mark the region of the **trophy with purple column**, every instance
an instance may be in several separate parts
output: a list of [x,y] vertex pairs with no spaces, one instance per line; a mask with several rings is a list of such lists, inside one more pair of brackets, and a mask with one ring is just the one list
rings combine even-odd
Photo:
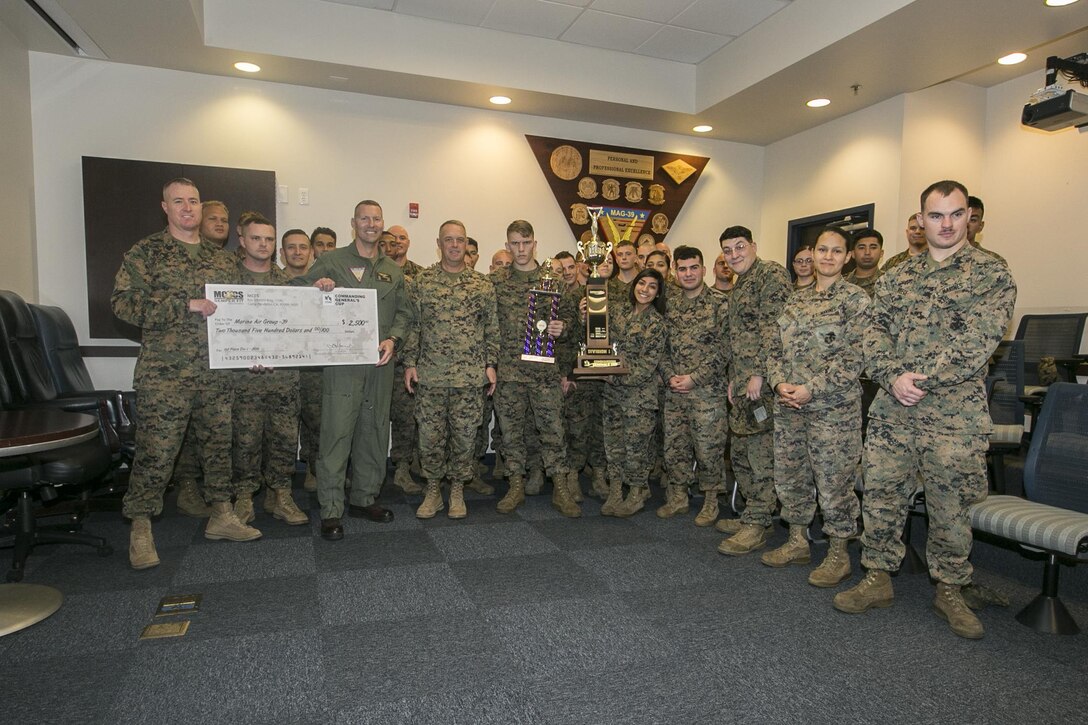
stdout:
[[552,364],[556,363],[555,350],[555,339],[548,334],[547,330],[550,322],[558,318],[560,299],[558,280],[552,272],[551,258],[545,260],[541,266],[541,277],[537,285],[529,291],[526,325],[521,359],[526,361]]

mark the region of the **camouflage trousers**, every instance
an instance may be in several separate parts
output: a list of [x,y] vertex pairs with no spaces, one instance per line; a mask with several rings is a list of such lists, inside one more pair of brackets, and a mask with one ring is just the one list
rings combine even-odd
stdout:
[[776,497],[774,485],[774,450],[773,429],[766,431],[748,434],[740,434],[733,432],[731,438],[731,461],[739,490],[746,500],[746,507],[741,516],[742,523],[765,526],[770,526],[776,503]]
[[417,450],[418,442],[418,432],[415,419],[415,396],[409,393],[403,383],[404,377],[404,367],[398,363],[395,368],[390,410],[391,432],[391,444],[390,457],[394,464],[410,463]]
[[344,511],[345,483],[349,458],[352,470],[350,504],[362,506],[371,505],[379,493],[386,474],[389,439],[389,417],[390,391],[393,384],[393,368],[389,366],[361,366],[329,366],[323,373],[320,457],[317,462],[317,491],[321,509],[321,518],[340,518]]
[[621,481],[631,487],[644,487],[648,485],[656,422],[657,392],[652,388],[648,389],[606,384],[602,401],[604,421],[604,444],[609,481]]
[[417,384],[415,412],[419,435],[419,444],[422,473],[424,480],[437,482],[445,478],[454,483],[471,481],[475,473],[474,445],[478,422],[481,418],[484,394],[481,387],[450,388]]
[[666,391],[663,411],[664,445],[664,458],[669,484],[687,488],[698,482],[700,491],[715,490],[722,483],[725,439],[722,435],[727,400],[724,392],[704,387],[698,387],[688,393],[683,394]]
[[129,518],[157,515],[162,512],[164,491],[169,481],[188,426],[191,421],[195,455],[204,474],[204,496],[210,502],[229,501],[235,492],[231,479],[231,408],[232,394],[229,389],[194,390],[175,384],[141,388],[137,397],[138,425],[136,429],[136,451],[128,486],[123,501],[123,515]]
[[567,444],[571,470],[580,471],[588,464],[596,468],[606,466],[603,444],[603,422],[601,408],[602,393],[604,385],[593,381],[581,381],[564,399],[564,413],[567,435]]
[[782,506],[781,513],[782,519],[792,525],[809,526],[815,513],[817,496],[824,521],[823,530],[829,537],[846,538],[856,534],[860,506],[854,490],[854,482],[862,448],[860,399],[834,408],[815,411],[804,408],[798,410],[776,403],[774,438],[774,471],[775,489]]
[[175,462],[171,481],[174,485],[191,482],[198,484],[203,483],[203,473],[198,453],[196,439],[191,423],[186,429],[181,447]]
[[865,444],[865,489],[863,501],[862,565],[869,569],[897,571],[906,550],[901,539],[909,505],[921,476],[928,517],[927,561],[930,574],[937,582],[961,586],[970,583],[973,568],[968,560],[973,542],[969,511],[970,506],[986,497],[988,486],[985,459],[989,437],[983,434],[950,434],[906,428],[871,418]]
[[[300,414],[299,391],[296,372],[278,370],[258,376],[251,384],[236,386],[232,412],[233,444],[233,475],[238,491],[256,493],[263,484],[272,489],[291,489],[297,446],[297,434]],[[289,376],[292,380],[284,383],[278,380],[263,386],[263,378],[277,375]]]
[[559,381],[553,380],[545,383],[499,382],[495,394],[495,410],[502,427],[504,460],[509,474],[525,474],[531,464],[527,443],[530,436],[535,435],[539,441],[539,455],[547,474],[552,477],[569,472],[570,466],[567,455],[566,434],[563,412],[563,396]]
[[302,459],[306,461],[311,472],[316,474],[316,465],[320,450],[320,433],[323,369],[301,369],[299,378],[300,418],[300,454]]
[[490,448],[498,455],[502,455],[502,440],[501,429],[498,419],[494,415],[493,398],[486,395],[486,391],[481,390],[481,395],[483,402],[482,408],[481,423],[477,429],[474,453],[476,459],[482,458],[487,452],[490,438]]

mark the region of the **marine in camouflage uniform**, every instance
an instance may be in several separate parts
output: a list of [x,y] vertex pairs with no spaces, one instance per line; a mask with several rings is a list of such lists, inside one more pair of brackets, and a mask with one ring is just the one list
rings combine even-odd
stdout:
[[320,430],[323,368],[308,367],[299,371],[300,421],[300,457],[307,462],[307,474],[304,486],[308,490],[316,490],[316,471],[320,450]]
[[[396,360],[390,412],[391,426],[391,442],[390,457],[396,469],[394,481],[406,494],[417,494],[422,490],[413,480],[409,469],[413,458],[418,455],[418,433],[415,420],[415,399],[402,384],[405,369],[402,360],[402,355],[398,353]],[[410,283],[423,268],[410,260],[406,259],[401,268],[406,282]]]
[[491,387],[498,355],[498,329],[494,289],[487,277],[466,267],[463,259],[468,239],[462,223],[452,220],[440,226],[439,244],[443,256],[441,261],[419,273],[410,285],[409,294],[411,321],[402,357],[406,372],[406,380],[414,389],[422,474],[426,482],[425,498],[415,514],[421,518],[431,518],[444,507],[440,486],[444,476],[451,484],[449,517],[459,519],[466,515],[462,488],[474,478],[475,462],[473,456],[476,431],[482,415],[482,389]]
[[[567,453],[561,380],[569,371],[559,364],[521,360],[527,329],[529,290],[541,288],[542,270],[533,257],[536,245],[531,225],[521,219],[512,223],[507,230],[507,247],[515,259],[512,266],[497,270],[490,276],[495,290],[500,335],[498,377],[495,395],[495,411],[501,423],[504,442],[504,455],[510,489],[499,505],[499,512],[510,513],[524,500],[524,476],[528,472],[527,437],[534,433],[539,436],[541,458],[546,472],[552,479],[557,495],[552,498],[560,512],[568,516],[578,516],[581,512],[573,501],[570,481],[571,471]],[[561,340],[568,335],[576,315],[572,297],[560,294],[556,319],[562,327]],[[541,306],[552,307],[554,297],[538,294],[535,298],[539,316]],[[557,290],[560,283],[553,279],[552,283]]]
[[705,270],[700,252],[690,247],[678,247],[677,255],[678,274],[697,282],[698,286],[688,290],[669,285],[665,319],[669,331],[667,350],[661,369],[664,385],[664,458],[669,485],[666,502],[656,513],[662,519],[688,510],[688,489],[696,483],[704,495],[704,506],[695,520],[698,526],[711,526],[718,517],[718,492],[723,476],[725,437],[721,434],[727,413],[728,299],[723,293],[711,289],[701,280]]
[[[603,385],[590,381],[583,382],[567,381],[567,391],[564,397],[564,415],[569,462],[572,471],[580,471],[588,465],[593,468],[595,495],[606,495],[607,484],[605,459],[603,445],[603,422],[601,404]],[[558,345],[557,361],[562,370],[573,370],[583,339],[573,330]],[[585,296],[585,285],[576,284],[563,291],[576,306]]]
[[[323,538],[336,541],[344,536],[340,520],[344,511],[345,483],[349,457],[352,465],[349,513],[378,521],[391,521],[392,513],[374,503],[385,477],[389,437],[389,409],[393,383],[393,363],[380,365],[342,365],[326,367],[323,372],[320,435],[320,454],[317,467],[318,497],[321,508]],[[351,221],[357,236],[353,244],[325,251],[305,274],[290,281],[292,285],[329,284],[321,280],[332,280],[333,288],[374,289],[377,300],[379,351],[392,355],[393,349],[407,334],[409,315],[404,279],[400,268],[380,251],[377,243],[383,224],[381,206],[368,199],[357,205]]]
[[[263,372],[244,370],[234,371],[234,397],[232,411],[233,443],[233,474],[237,490],[235,512],[245,524],[254,519],[252,496],[262,485],[266,485],[265,511],[293,526],[307,523],[308,517],[298,509],[291,495],[300,409],[299,392],[299,370],[289,368],[278,368]],[[290,278],[274,261],[267,272],[256,272],[246,267],[245,259],[238,262],[242,283],[257,285],[286,285]],[[242,229],[246,237],[252,227],[262,228],[260,224],[252,223]]]
[[[601,511],[602,515],[629,516],[641,509],[649,495],[649,478],[658,404],[658,390],[661,384],[659,370],[666,356],[668,331],[664,319],[653,304],[639,313],[629,300],[626,305],[614,305],[609,296],[609,331],[611,340],[617,344],[620,355],[629,370],[629,374],[608,376],[605,382],[602,405],[604,418],[604,443],[609,482],[609,495]],[[641,277],[652,274],[659,282],[659,294],[665,294],[663,281],[655,270],[644,270],[632,281],[635,286]],[[627,499],[619,500],[624,483],[629,487]]]
[[877,269],[875,274],[865,277],[858,277],[856,268],[843,276],[843,280],[847,282],[855,285],[862,289],[871,299],[874,295],[876,282],[884,273],[884,269]]
[[[168,228],[141,240],[124,255],[111,297],[111,308],[118,318],[142,329],[142,343],[134,374],[140,423],[136,431],[136,452],[129,483],[123,502],[123,514],[134,521],[130,543],[130,562],[134,568],[146,568],[159,564],[150,529],[150,517],[161,514],[165,487],[169,481],[188,426],[191,420],[204,476],[204,494],[217,513],[209,522],[213,537],[224,517],[232,515],[229,503],[234,490],[231,480],[231,372],[209,369],[206,315],[212,303],[205,299],[205,283],[236,283],[239,277],[234,257],[198,235],[201,217],[199,192],[189,180],[174,180],[165,186],[163,206],[168,218]],[[188,243],[176,238],[186,234],[195,241]]]
[[865,336],[865,362],[868,373],[882,388],[870,409],[865,454],[864,530],[862,564],[870,571],[859,585],[836,596],[835,607],[848,613],[891,604],[893,595],[887,573],[898,570],[905,551],[901,536],[909,504],[921,477],[929,523],[926,549],[930,575],[939,583],[935,609],[959,635],[972,638],[982,637],[982,626],[963,602],[959,588],[970,583],[972,568],[968,560],[973,542],[968,507],[987,496],[985,458],[991,426],[984,384],[988,360],[1006,331],[1016,300],[1016,285],[1006,265],[966,243],[966,190],[956,182],[938,182],[922,193],[923,218],[930,251],[893,268],[878,281],[870,312],[871,322]]
[[[846,548],[847,539],[855,535],[860,508],[853,486],[862,451],[860,375],[863,357],[862,340],[867,322],[868,295],[840,277],[824,290],[817,283],[790,296],[779,319],[780,339],[767,352],[768,379],[773,390],[803,386],[812,399],[795,409],[781,397],[775,399],[774,458],[775,488],[781,504],[781,518],[790,525],[790,538],[785,545],[763,556],[763,562],[771,566],[808,563],[811,555],[806,533],[815,513],[817,496],[830,544],[829,557],[810,575],[809,582],[817,586],[833,586],[849,576],[850,563]],[[842,235],[826,232],[816,241],[819,249],[826,235],[831,243],[841,242],[842,256],[846,258],[847,241]]]
[[[738,274],[728,305],[729,353],[728,364],[732,406],[728,415],[731,434],[731,462],[738,486],[747,502],[740,519],[740,530],[719,545],[719,553],[739,556],[764,546],[776,503],[774,486],[773,393],[767,380],[766,353],[779,337],[778,319],[793,286],[783,265],[758,258],[750,231],[742,227],[732,227],[725,230],[721,239],[724,251],[728,241],[732,248],[739,244],[747,245],[740,259],[731,259],[730,265]],[[758,398],[750,400],[745,391],[759,379]]]

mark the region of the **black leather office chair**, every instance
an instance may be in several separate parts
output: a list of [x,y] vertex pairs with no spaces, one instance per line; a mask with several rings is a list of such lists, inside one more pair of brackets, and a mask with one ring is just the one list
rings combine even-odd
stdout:
[[993,424],[987,457],[990,470],[992,489],[999,494],[1006,494],[1004,457],[1021,450],[1025,429],[1025,407],[1021,398],[1024,394],[1024,343],[1020,340],[1000,342],[993,356],[987,390],[990,414]]
[[1015,617],[1022,623],[1043,633],[1076,634],[1080,629],[1058,597],[1059,560],[1074,563],[1088,561],[1088,386],[1069,383],[1055,383],[1049,388],[1030,446],[1024,471],[1025,499],[1013,496],[993,495],[971,508],[971,522],[974,529],[1020,544],[1027,551],[1046,553],[1042,592]]
[[77,334],[67,313],[59,307],[28,304],[38,334],[49,375],[60,398],[77,396],[102,398],[106,399],[111,422],[121,441],[121,451],[126,462],[131,463],[134,453],[134,427],[130,414],[135,405],[135,393],[96,389],[82,357]]

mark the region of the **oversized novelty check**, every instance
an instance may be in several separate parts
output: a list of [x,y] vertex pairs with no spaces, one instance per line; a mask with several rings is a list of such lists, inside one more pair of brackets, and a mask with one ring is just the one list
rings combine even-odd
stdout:
[[207,318],[209,349],[209,364],[212,369],[247,368],[257,365],[280,367],[373,364],[379,361],[377,299],[375,290],[339,288],[327,293],[313,287],[207,284],[206,297],[217,305],[215,313]]

